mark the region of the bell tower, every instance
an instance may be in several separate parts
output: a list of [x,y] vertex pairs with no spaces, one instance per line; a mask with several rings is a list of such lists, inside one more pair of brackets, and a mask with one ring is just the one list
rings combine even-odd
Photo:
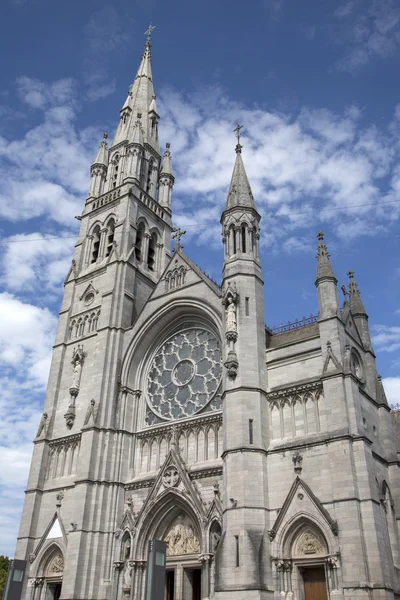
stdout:
[[[126,449],[132,430],[118,432],[118,400],[120,389],[120,371],[125,333],[130,331],[170,259],[171,226],[171,196],[174,181],[169,143],[162,162],[158,137],[158,115],[151,68],[150,29],[137,73],[120,112],[119,124],[109,147],[109,136],[104,135],[90,170],[91,180],[89,192],[82,214],[78,217],[80,230],[71,267],[66,279],[42,420],[36,439],[17,547],[16,555],[30,560],[30,574],[39,572],[45,559],[42,555],[49,542],[46,532],[55,530],[61,535],[58,546],[65,566],[61,598],[85,598],[79,574],[84,569],[99,569],[112,579],[110,552],[113,534],[107,531],[114,518],[122,483],[128,478],[130,465]],[[97,517],[93,516],[92,506],[99,508]],[[68,546],[64,545],[66,527],[68,535]],[[96,543],[92,531],[100,531]]]

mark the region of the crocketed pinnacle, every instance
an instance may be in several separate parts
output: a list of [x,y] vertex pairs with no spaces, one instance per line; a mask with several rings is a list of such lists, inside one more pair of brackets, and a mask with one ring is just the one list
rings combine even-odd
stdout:
[[142,146],[143,146],[144,142],[143,137],[143,128],[141,119],[142,115],[141,112],[137,113],[137,118],[134,124],[134,126],[132,136],[132,143]]
[[319,244],[317,248],[317,269],[316,284],[319,280],[328,278],[335,281],[337,283],[329,258],[331,258],[327,250],[327,247],[324,243],[324,235],[321,230],[317,235],[317,239],[319,240]]
[[108,160],[107,153],[108,155],[107,142],[108,134],[104,132],[103,137],[103,138],[101,142],[95,159],[92,166],[97,165],[103,165],[107,166],[108,162]]
[[170,147],[170,143],[167,143],[162,162],[161,170],[160,171],[160,175],[169,175],[174,178],[171,159]]
[[236,158],[230,185],[227,199],[225,207],[225,211],[236,207],[243,208],[250,208],[257,211],[257,208],[254,199],[247,176],[241,154],[242,147],[239,142],[236,146]]
[[363,303],[361,299],[360,292],[357,284],[354,279],[354,273],[353,269],[348,271],[349,281],[349,297],[350,309],[353,315],[353,316],[360,315],[366,316],[366,312]]

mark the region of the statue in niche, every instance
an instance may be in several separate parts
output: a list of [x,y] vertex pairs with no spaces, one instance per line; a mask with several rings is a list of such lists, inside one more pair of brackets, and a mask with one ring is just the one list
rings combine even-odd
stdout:
[[200,552],[200,546],[199,541],[194,531],[193,527],[190,523],[186,526],[182,523],[176,523],[170,530],[164,539],[167,544],[167,551],[166,549],[167,556],[171,556],[189,554],[196,554]]
[[123,587],[126,588],[130,588],[131,586],[131,577],[132,569],[129,563],[129,561],[128,560],[125,564],[123,574]]
[[231,296],[229,296],[227,300],[226,313],[226,331],[228,332],[230,331],[237,332],[236,308],[236,306]]
[[71,362],[73,369],[72,381],[70,390],[72,395],[72,390],[79,390],[82,370],[85,355],[82,347],[78,346],[79,347],[73,351],[73,357]]

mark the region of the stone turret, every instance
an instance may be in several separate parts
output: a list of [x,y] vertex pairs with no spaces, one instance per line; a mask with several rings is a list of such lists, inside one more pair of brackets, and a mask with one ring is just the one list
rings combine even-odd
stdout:
[[[216,589],[235,599],[255,597],[248,592],[260,590],[261,576],[258,565],[264,564],[269,543],[266,535],[265,508],[268,503],[266,479],[266,450],[268,443],[266,429],[262,424],[268,422],[268,411],[265,399],[266,388],[265,337],[263,284],[258,249],[259,215],[249,183],[241,155],[240,130],[238,125],[237,132],[236,158],[226,203],[221,219],[225,249],[223,272],[223,295],[222,300],[225,318],[224,335],[226,341],[224,356],[224,446],[223,450],[224,470],[224,517],[223,532],[218,558]],[[236,592],[230,595],[232,578],[232,573],[240,574],[242,594]],[[254,539],[263,550],[256,560],[254,554]],[[239,486],[237,472],[241,473]]]
[[106,180],[108,164],[108,157],[107,142],[108,134],[104,133],[102,142],[100,144],[95,160],[90,169],[91,179],[89,195],[89,198],[97,197],[103,193],[105,181]]

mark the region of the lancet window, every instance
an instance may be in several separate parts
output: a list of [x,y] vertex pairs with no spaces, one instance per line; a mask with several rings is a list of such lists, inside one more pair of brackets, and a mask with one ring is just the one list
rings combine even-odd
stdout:
[[137,230],[135,248],[135,254],[136,260],[140,262],[142,259],[142,251],[143,241],[145,230],[145,226],[143,222],[141,222],[138,227]]
[[100,242],[101,235],[100,232],[100,226],[96,226],[96,227],[93,232],[92,249],[91,264],[96,263],[99,256]]
[[106,252],[105,256],[108,257],[112,251],[114,240],[115,227],[115,223],[114,219],[110,219],[107,229],[107,241]]
[[147,192],[150,196],[151,194],[152,178],[152,174],[154,167],[154,160],[152,157],[149,161],[148,168],[147,180],[146,187],[146,194]]
[[247,228],[246,224],[243,224],[241,227],[241,250],[244,254],[246,251],[247,245],[246,241],[247,243],[246,237],[247,239]]
[[157,235],[154,231],[149,239],[148,256],[147,263],[149,270],[154,270],[155,267],[156,257],[157,239]]

